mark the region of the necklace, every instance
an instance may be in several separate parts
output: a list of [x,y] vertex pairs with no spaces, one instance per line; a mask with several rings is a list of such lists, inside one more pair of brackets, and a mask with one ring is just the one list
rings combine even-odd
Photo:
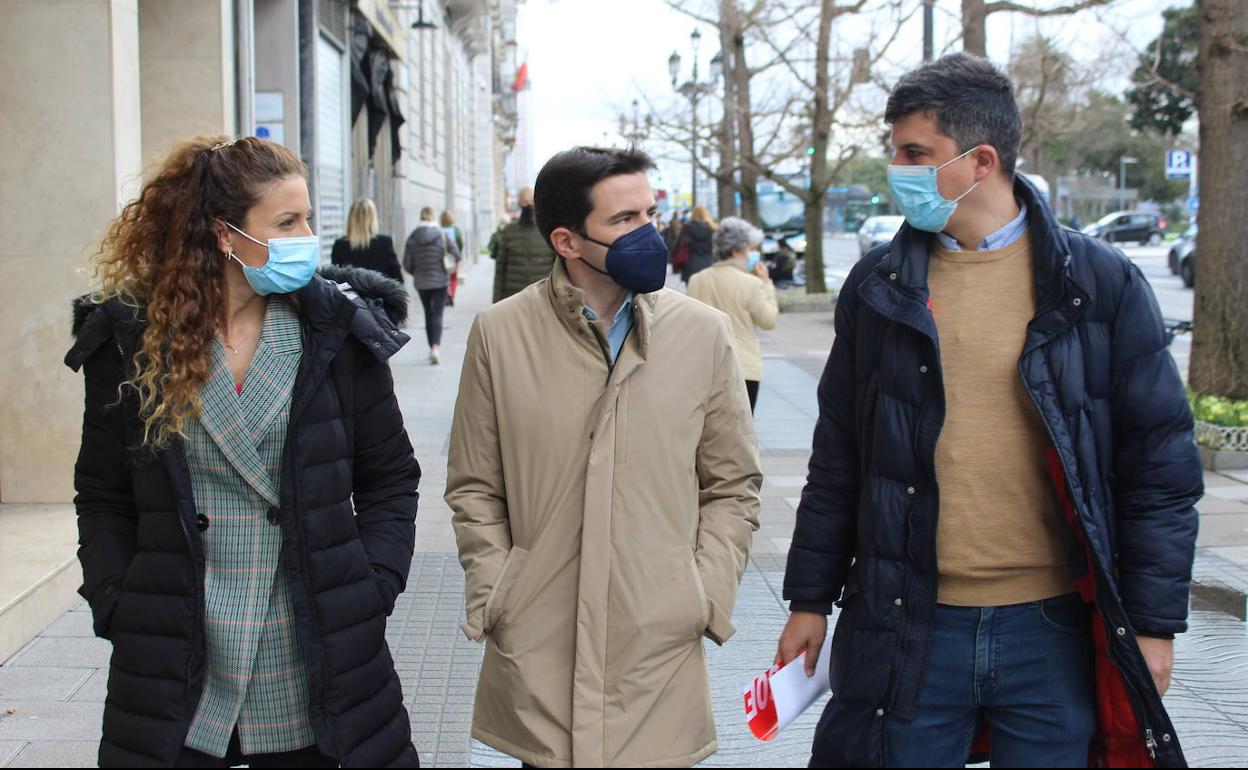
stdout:
[[234,355],[238,355],[239,351],[237,347],[232,346],[227,343],[222,339],[221,341],[224,347],[228,348]]

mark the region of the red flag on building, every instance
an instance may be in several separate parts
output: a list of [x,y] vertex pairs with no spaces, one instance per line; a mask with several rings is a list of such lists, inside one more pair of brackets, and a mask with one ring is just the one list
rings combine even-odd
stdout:
[[520,92],[529,86],[528,69],[527,62],[520,65],[516,73],[515,79],[512,86],[513,92]]

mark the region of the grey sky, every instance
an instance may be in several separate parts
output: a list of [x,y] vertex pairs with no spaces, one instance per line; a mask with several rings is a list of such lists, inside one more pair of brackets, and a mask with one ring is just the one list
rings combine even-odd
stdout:
[[[658,102],[672,99],[667,60],[673,49],[683,56],[681,80],[688,78],[691,54],[689,35],[698,22],[670,8],[663,0],[526,0],[521,7],[517,34],[521,61],[528,60],[532,87],[531,99],[536,169],[553,153],[576,144],[622,144],[615,115],[643,90]],[[1112,8],[1087,11],[1071,17],[1037,20],[1019,14],[1001,13],[989,18],[989,57],[1001,64],[1009,58],[1011,41],[1019,45],[1038,30],[1060,39],[1078,59],[1090,58],[1121,42],[1113,29],[1121,30],[1136,48],[1146,45],[1161,29],[1161,10],[1182,0],[1119,0]],[[959,0],[937,0],[935,26],[937,51],[957,36]],[[915,44],[897,46],[899,53],[913,53],[914,62],[898,61],[899,69],[920,63],[922,34],[920,14],[916,14],[903,33]],[[655,181],[658,186],[688,186],[688,163],[663,162]],[[715,29],[704,26],[700,59],[703,78],[711,57],[719,48]],[[1105,85],[1119,91],[1127,82],[1120,74]],[[1123,72],[1129,72],[1135,56],[1122,56]],[[1040,7],[1057,4],[1059,0],[1033,0]]]

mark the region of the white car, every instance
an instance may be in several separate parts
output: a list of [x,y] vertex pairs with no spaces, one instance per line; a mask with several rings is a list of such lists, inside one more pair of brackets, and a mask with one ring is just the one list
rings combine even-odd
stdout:
[[860,257],[864,255],[872,248],[881,244],[891,242],[904,222],[904,216],[896,215],[871,216],[864,221],[857,234],[860,252]]

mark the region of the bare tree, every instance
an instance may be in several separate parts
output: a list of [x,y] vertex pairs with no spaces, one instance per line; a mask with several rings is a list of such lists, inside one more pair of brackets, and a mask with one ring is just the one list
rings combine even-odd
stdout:
[[720,38],[724,85],[722,116],[719,129],[711,138],[719,145],[719,163],[714,170],[699,164],[701,170],[717,181],[721,215],[736,210],[735,199],[739,194],[741,200],[740,215],[750,221],[760,222],[757,192],[758,174],[741,163],[741,158],[753,155],[755,118],[751,92],[753,78],[773,67],[774,62],[751,68],[746,57],[746,42],[756,31],[760,20],[767,18],[768,3],[764,0],[753,0],[744,7],[739,0],[715,0],[715,7],[710,6],[710,0],[701,5],[682,0],[666,0],[669,7],[693,19],[716,28]]
[[961,0],[962,37],[964,52],[986,57],[986,27],[987,17],[994,13],[1005,12],[1017,12],[1036,17],[1048,17],[1073,14],[1093,7],[1106,5],[1116,0],[1080,0],[1049,8],[1041,8],[1021,2],[1013,2],[1009,0]]
[[[726,90],[725,119],[717,126],[703,120],[697,135],[692,135],[687,110],[664,108],[644,94],[653,115],[652,139],[670,148],[657,154],[682,161],[691,147],[721,146],[720,162],[715,163],[700,150],[692,154],[696,168],[725,188],[741,193],[743,216],[759,223],[758,180],[764,177],[803,203],[806,226],[806,268],[808,292],[826,292],[823,264],[824,211],[828,188],[863,146],[875,144],[888,85],[874,74],[910,16],[903,12],[904,0],[821,0],[816,5],[800,0],[754,0],[750,7],[738,5],[739,0],[716,0],[714,9],[668,0],[671,5],[692,18],[719,27],[722,41],[732,40],[733,55],[723,55],[725,77],[734,85]],[[871,47],[839,52],[832,30],[836,19],[860,13],[872,21]],[[725,122],[735,123],[732,158],[725,158]],[[747,43],[762,51],[759,64],[751,68],[744,58]],[[757,98],[753,87],[762,75],[768,77]],[[859,97],[866,90],[876,101],[867,107]]]
[[1196,286],[1193,347],[1190,365],[1191,387],[1198,393],[1248,400],[1248,245],[1238,227],[1248,204],[1248,18],[1240,0],[1199,0],[1199,107],[1200,129],[1201,207],[1197,251],[1200,257]]
[[[846,55],[837,56],[833,44],[833,26],[837,19],[864,12],[869,0],[859,0],[838,4],[833,0],[819,0],[817,16],[809,17],[810,5],[794,0],[792,6],[775,4],[772,11],[784,17],[757,26],[762,44],[768,46],[794,86],[776,108],[780,117],[768,122],[755,120],[755,127],[768,126],[752,154],[741,156],[742,165],[768,179],[803,202],[805,214],[807,292],[826,292],[823,255],[824,211],[829,187],[863,146],[872,144],[881,119],[882,98],[867,107],[858,98],[864,89],[881,98],[888,87],[872,74],[897,39],[908,17],[900,0],[881,0],[871,5],[872,34],[868,36],[874,49],[859,48]],[[804,181],[783,172],[799,157],[809,160]]]

